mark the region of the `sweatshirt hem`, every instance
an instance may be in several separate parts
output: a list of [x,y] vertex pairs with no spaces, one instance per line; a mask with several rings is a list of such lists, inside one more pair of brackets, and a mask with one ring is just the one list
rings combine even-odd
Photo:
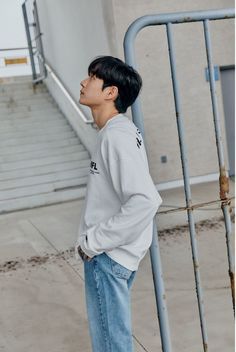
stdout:
[[129,270],[133,271],[137,271],[139,266],[139,261],[135,262],[136,263],[129,261],[131,260],[127,260],[128,258],[127,259],[126,257],[126,261],[123,257],[122,260],[118,257],[114,255],[109,252],[105,252],[106,254],[106,255],[119,264],[123,266]]

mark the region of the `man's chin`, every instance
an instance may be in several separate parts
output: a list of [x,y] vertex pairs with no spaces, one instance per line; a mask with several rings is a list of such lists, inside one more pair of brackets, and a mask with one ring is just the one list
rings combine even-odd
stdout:
[[86,101],[84,101],[83,97],[80,97],[79,102],[81,105],[89,106],[86,104]]

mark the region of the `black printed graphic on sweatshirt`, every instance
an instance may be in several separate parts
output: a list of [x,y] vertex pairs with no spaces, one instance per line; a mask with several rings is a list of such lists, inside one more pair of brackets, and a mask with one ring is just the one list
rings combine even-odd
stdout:
[[142,142],[142,139],[141,133],[138,128],[136,134],[137,135],[136,140],[138,149],[139,148],[140,148],[142,144],[143,140]]
[[99,174],[100,173],[97,168],[97,164],[93,161],[91,159],[90,166],[90,173],[93,174]]

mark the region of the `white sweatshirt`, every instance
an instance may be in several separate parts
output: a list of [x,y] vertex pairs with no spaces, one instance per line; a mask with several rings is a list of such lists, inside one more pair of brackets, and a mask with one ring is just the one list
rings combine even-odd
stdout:
[[135,271],[151,244],[153,227],[153,218],[162,201],[150,176],[145,148],[141,134],[135,125],[125,115],[119,114],[109,120],[103,128],[98,132],[98,139],[95,150],[92,155],[86,196],[80,222],[78,240],[76,244],[76,253],[79,245],[90,258],[105,252],[112,259],[130,270]]

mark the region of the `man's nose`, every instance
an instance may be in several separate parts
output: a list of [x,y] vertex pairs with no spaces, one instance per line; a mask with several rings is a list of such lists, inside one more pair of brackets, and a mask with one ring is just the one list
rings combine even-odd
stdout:
[[85,79],[81,81],[80,84],[83,88],[86,86],[87,79]]

